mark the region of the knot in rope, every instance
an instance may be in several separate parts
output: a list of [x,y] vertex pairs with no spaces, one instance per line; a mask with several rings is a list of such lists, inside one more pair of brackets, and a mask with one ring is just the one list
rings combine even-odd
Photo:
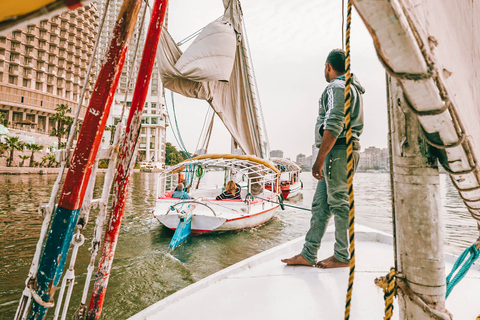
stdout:
[[473,245],[466,249],[459,257],[455,263],[450,273],[447,277],[446,282],[447,286],[446,297],[447,298],[457,283],[458,283],[462,280],[470,268],[480,255],[480,250],[476,249],[476,244]]
[[396,284],[395,280],[396,276],[396,270],[392,267],[389,272],[386,276],[375,279],[375,283],[378,287],[382,288],[384,292],[385,308],[385,313],[384,320],[390,320],[393,315],[393,299],[396,294]]

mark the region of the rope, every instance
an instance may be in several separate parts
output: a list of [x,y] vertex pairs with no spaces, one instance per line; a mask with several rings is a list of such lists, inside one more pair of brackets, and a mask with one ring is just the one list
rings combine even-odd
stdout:
[[308,211],[312,212],[310,211],[312,210],[304,207],[302,207],[296,206],[288,204],[286,204],[283,202],[279,202],[267,199],[262,198],[257,196],[252,195],[251,193],[247,193],[246,198],[245,196],[245,201],[247,201],[249,196],[250,197],[260,199],[264,201],[265,201],[278,204],[281,206],[285,206],[290,207],[297,209]]
[[446,294],[446,299],[448,297],[455,286],[457,284],[463,279],[470,268],[480,255],[480,250],[477,249],[475,243],[473,245],[466,249],[459,257],[455,263],[450,273],[447,277],[446,282],[447,287]]
[[351,98],[350,89],[351,85],[350,56],[350,36],[352,7],[352,1],[348,0],[346,36],[346,58],[345,65],[346,69],[345,86],[345,123],[346,133],[347,155],[347,168],[348,172],[347,176],[347,180],[349,195],[349,240],[350,244],[349,248],[350,252],[350,269],[348,283],[348,288],[346,297],[345,312],[345,320],[350,319],[350,311],[354,279],[355,263],[355,237],[354,228],[355,210],[354,203],[353,180],[353,150],[351,121]]
[[[254,132],[254,136],[256,144],[260,154],[260,157],[263,158],[264,156],[262,153],[262,149],[258,140],[255,124],[256,123],[254,118],[253,113],[251,102],[252,96],[251,98],[251,93],[249,89],[249,85],[247,83],[246,87],[246,91],[249,110],[249,113],[251,118],[252,124],[252,128]],[[242,54],[243,68],[245,80],[249,81],[247,71],[247,64],[244,50],[245,48],[243,44],[243,40],[240,41],[241,47],[240,49]],[[269,155],[265,155],[266,158]]]
[[147,9],[148,5],[148,1],[145,1],[146,5],[145,6],[142,14],[142,18],[140,24],[140,28],[134,51],[134,54],[131,66],[130,72],[127,79],[127,83],[125,93],[120,120],[121,121],[123,121],[123,117],[125,112],[128,94],[129,94],[130,85],[132,78],[134,70],[135,70],[136,64],[137,55],[139,47],[141,35],[144,28],[144,23]]
[[385,313],[384,320],[390,320],[393,315],[393,299],[396,294],[396,281],[395,283],[396,272],[395,268],[391,267],[390,272],[386,276],[375,279],[375,283],[378,287],[382,288],[384,292],[385,308]]

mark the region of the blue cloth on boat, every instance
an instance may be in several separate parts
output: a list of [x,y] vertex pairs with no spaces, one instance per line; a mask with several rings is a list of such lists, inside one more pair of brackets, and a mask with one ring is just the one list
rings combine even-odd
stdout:
[[187,192],[178,190],[175,190],[172,194],[171,198],[186,199],[192,199],[192,198]]

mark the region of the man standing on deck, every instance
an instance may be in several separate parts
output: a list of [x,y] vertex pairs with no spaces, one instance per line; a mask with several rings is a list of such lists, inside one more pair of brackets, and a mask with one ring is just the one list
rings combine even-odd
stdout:
[[[325,62],[325,78],[328,83],[319,101],[319,113],[315,129],[315,141],[319,151],[315,163],[312,168],[312,174],[318,181],[312,204],[312,215],[310,228],[306,235],[302,252],[294,257],[281,260],[289,265],[314,265],[321,268],[349,267],[348,234],[349,206],[348,198],[346,138],[344,106],[345,99],[344,95],[345,85],[345,54],[343,50],[336,49],[330,52]],[[356,169],[359,159],[360,146],[358,141],[363,129],[363,106],[362,95],[365,91],[354,75],[352,75],[351,96],[351,120],[353,147],[354,170]],[[332,215],[334,216],[335,228],[335,237],[334,254],[330,257],[317,262],[317,254],[329,220]]]

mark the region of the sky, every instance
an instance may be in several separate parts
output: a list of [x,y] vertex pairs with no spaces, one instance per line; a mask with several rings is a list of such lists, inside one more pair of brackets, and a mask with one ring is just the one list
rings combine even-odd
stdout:
[[[342,48],[342,12],[341,1],[321,0],[295,0],[291,1],[273,0],[242,0],[241,2],[249,44],[271,150],[284,150],[284,156],[294,160],[298,154],[311,155],[314,141],[314,128],[318,112],[318,101],[327,83],[324,77],[324,65],[326,57],[333,48]],[[364,131],[360,139],[362,149],[371,146],[387,148],[387,129],[388,131],[385,80],[385,73],[376,55],[372,39],[355,10],[352,17],[351,46],[351,69],[366,89],[364,96]],[[177,0],[169,2],[168,29],[174,40],[178,42],[203,27],[223,14],[223,5],[221,0]],[[174,101],[179,130],[188,151],[195,151],[208,106],[207,102],[175,95]],[[208,153],[229,153],[231,142],[230,136],[218,117],[215,123]],[[171,131],[177,127],[170,125],[167,131],[167,141],[179,147]],[[172,115],[172,103],[169,94],[166,98],[167,107]],[[188,48],[184,44],[182,52]]]

